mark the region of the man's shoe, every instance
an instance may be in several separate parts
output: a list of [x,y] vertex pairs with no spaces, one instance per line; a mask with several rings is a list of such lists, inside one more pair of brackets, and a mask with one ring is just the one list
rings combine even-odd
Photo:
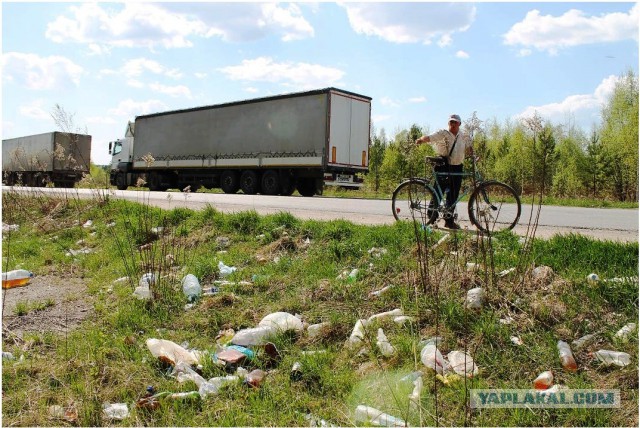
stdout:
[[449,229],[456,230],[462,229],[461,228],[459,224],[458,224],[453,220],[449,220],[445,222],[445,227]]

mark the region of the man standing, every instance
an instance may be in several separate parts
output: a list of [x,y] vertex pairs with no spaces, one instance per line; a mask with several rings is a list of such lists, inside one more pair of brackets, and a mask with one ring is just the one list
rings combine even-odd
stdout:
[[465,154],[472,152],[472,142],[469,136],[460,132],[461,118],[458,114],[453,114],[449,117],[448,126],[448,130],[442,129],[430,135],[421,137],[416,140],[416,144],[431,143],[437,155],[442,156],[446,159],[446,164],[441,166],[436,166],[435,171],[440,173],[445,172],[453,175],[437,177],[440,186],[443,191],[448,188],[449,192],[446,199],[446,205],[448,210],[451,215],[445,218],[445,227],[452,229],[460,229],[460,227],[455,221],[454,213],[455,209],[455,203],[459,195],[462,179],[463,165]]

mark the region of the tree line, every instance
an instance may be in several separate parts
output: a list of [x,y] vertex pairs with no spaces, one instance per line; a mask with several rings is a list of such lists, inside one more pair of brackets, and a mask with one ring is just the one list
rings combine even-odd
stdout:
[[[639,109],[638,78],[633,71],[629,71],[618,79],[613,92],[602,107],[600,124],[595,124],[589,134],[573,125],[559,125],[543,120],[538,114],[518,121],[507,120],[501,123],[496,119],[480,120],[475,113],[463,123],[463,131],[473,136],[475,154],[479,157],[478,166],[485,177],[505,182],[524,195],[530,195],[543,189],[545,194],[561,198],[589,198],[638,202],[638,113]],[[390,140],[383,128],[378,132],[372,128],[370,155],[370,170],[365,179],[366,188],[378,192],[390,193],[402,179],[425,173],[424,157],[435,154],[430,145],[415,146],[414,142],[419,136],[431,133],[428,128],[422,128],[414,124],[411,128],[400,131]]]

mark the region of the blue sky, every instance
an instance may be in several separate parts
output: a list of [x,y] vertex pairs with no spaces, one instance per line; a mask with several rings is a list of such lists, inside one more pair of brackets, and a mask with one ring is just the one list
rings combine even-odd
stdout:
[[455,112],[466,118],[475,111],[480,119],[514,120],[537,113],[554,124],[576,125],[588,132],[600,121],[601,108],[619,76],[632,69],[637,75],[640,5],[633,3],[590,2],[584,3],[348,3],[42,3],[2,2],[2,139],[56,130],[50,114],[57,103],[73,115],[76,128],[93,135],[92,160],[98,164],[108,164],[107,142],[123,137],[127,121],[146,113],[222,103],[333,86],[372,97],[372,119],[376,130],[384,128],[388,137],[415,123],[433,131],[445,125],[448,115]]

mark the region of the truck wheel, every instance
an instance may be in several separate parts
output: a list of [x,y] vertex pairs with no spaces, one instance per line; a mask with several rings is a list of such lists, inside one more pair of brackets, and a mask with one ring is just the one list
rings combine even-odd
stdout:
[[240,180],[240,186],[243,192],[243,193],[253,195],[257,193],[259,184],[258,179],[256,172],[251,170],[247,170],[242,173]]
[[306,197],[310,197],[314,196],[316,192],[315,179],[311,178],[299,178],[296,186],[298,191],[301,195]]
[[228,194],[234,194],[238,191],[239,187],[239,182],[238,173],[235,171],[227,170],[222,173],[220,181],[220,184],[223,191]]
[[116,176],[116,186],[118,190],[126,190],[128,187],[126,183],[126,177],[124,173],[118,173]]
[[153,172],[152,172],[147,175],[147,187],[148,187],[150,191],[157,191],[161,190],[160,183],[160,177],[157,173]]
[[272,170],[268,170],[263,174],[261,182],[261,193],[268,195],[278,195],[281,191],[281,187],[279,175],[277,171]]

